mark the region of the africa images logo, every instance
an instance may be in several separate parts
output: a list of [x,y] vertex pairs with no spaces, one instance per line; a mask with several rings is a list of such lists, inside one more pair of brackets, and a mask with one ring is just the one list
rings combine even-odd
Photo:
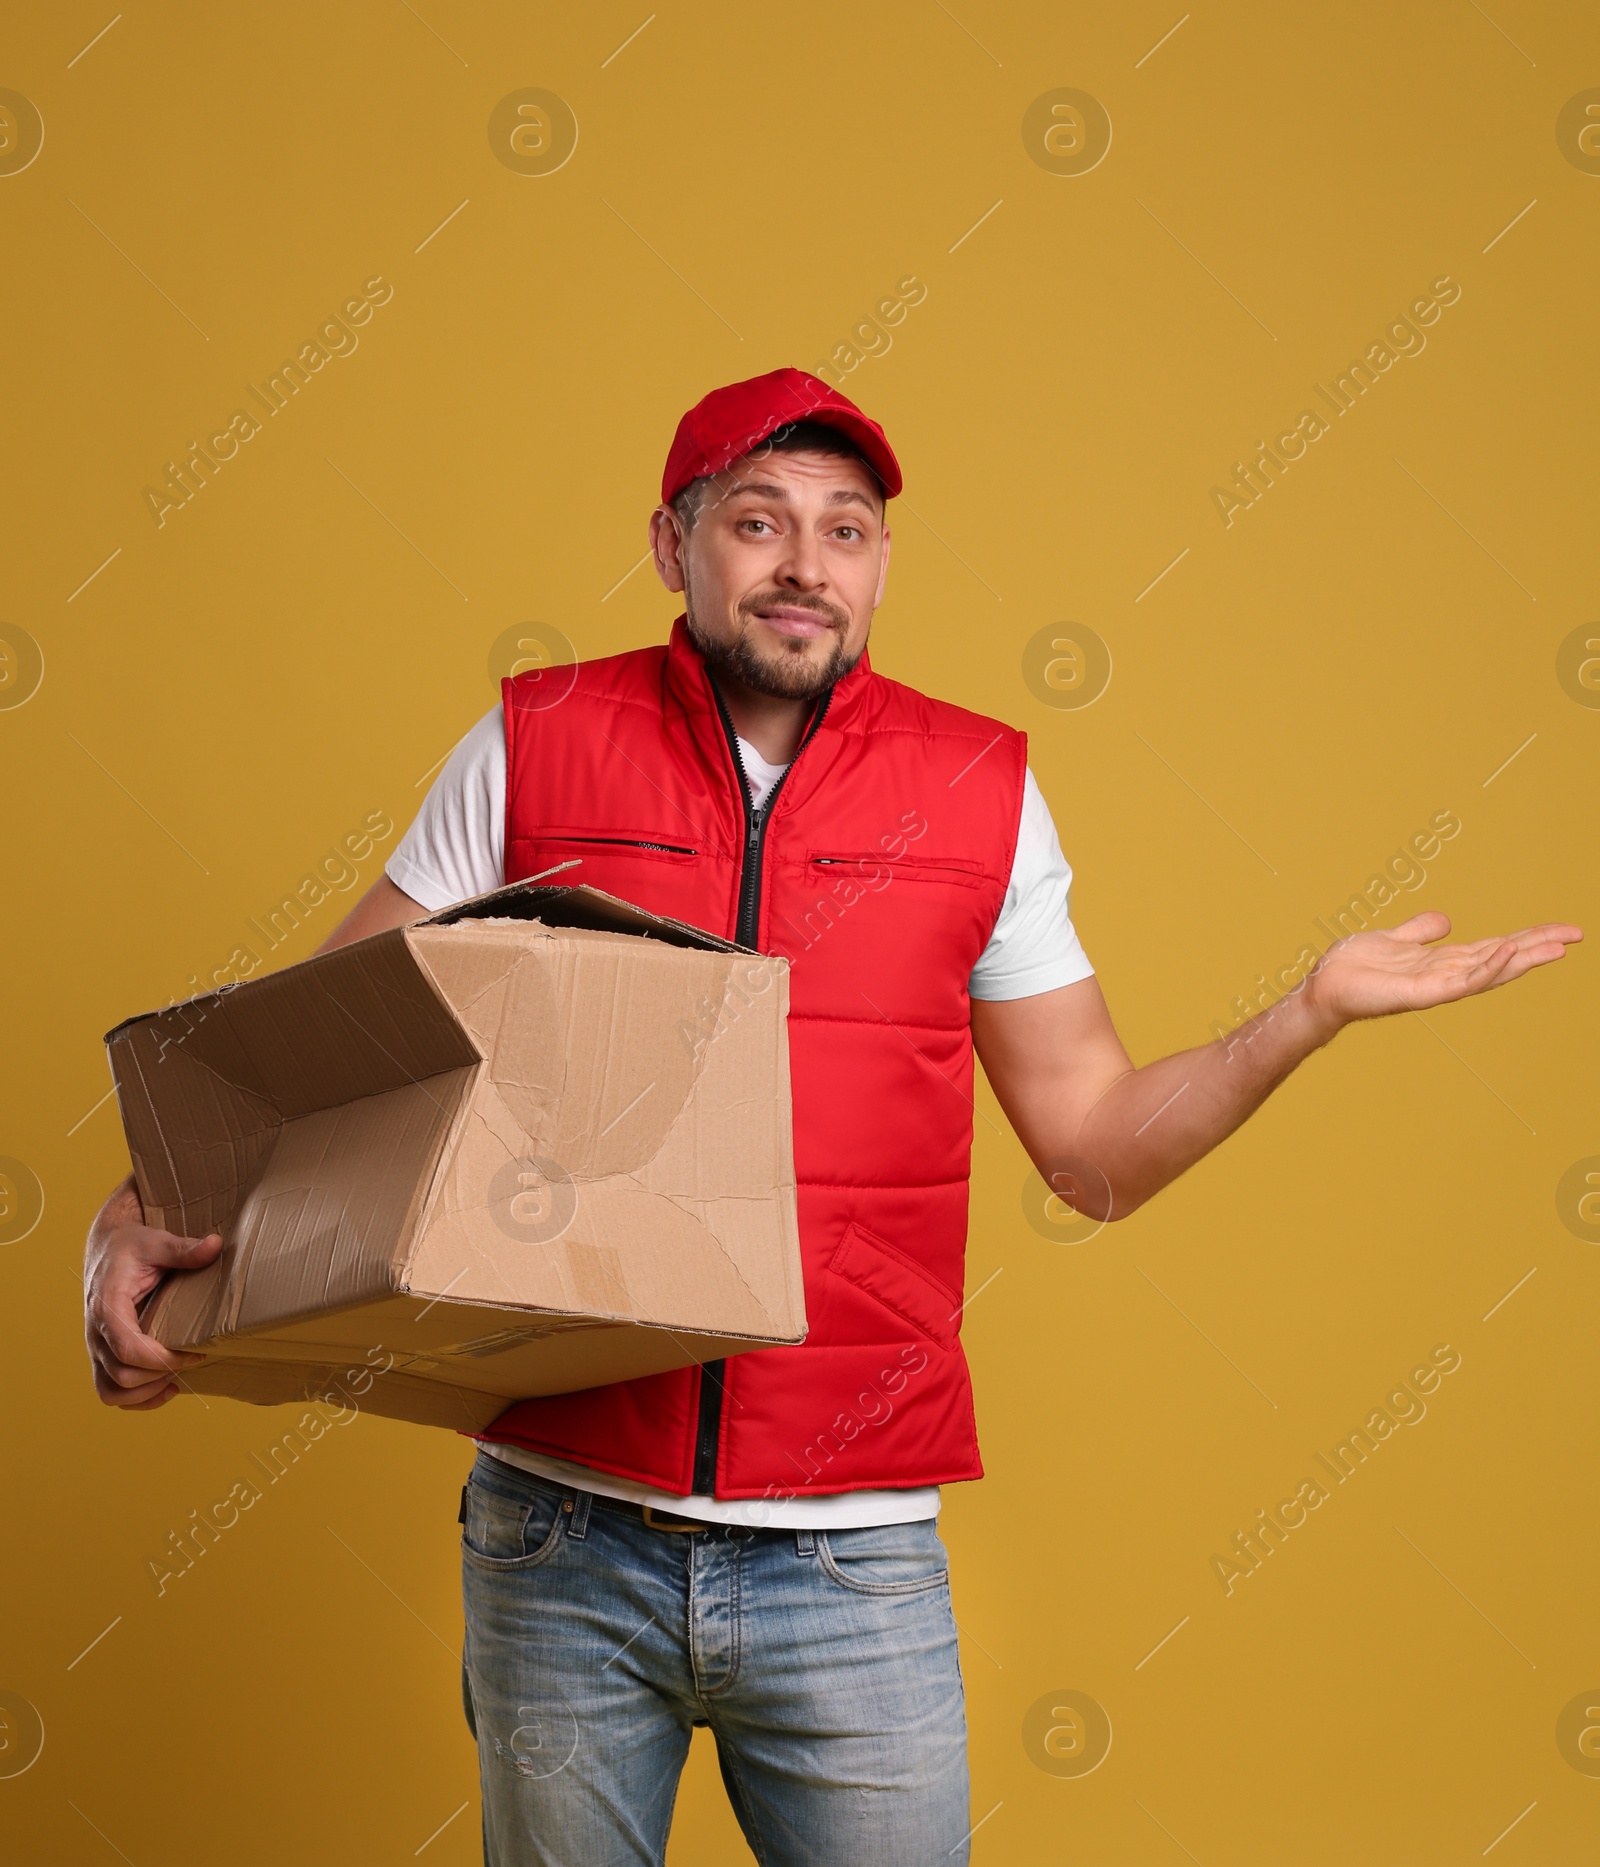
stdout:
[[[1400,359],[1419,356],[1429,342],[1422,327],[1439,323],[1443,309],[1458,303],[1463,289],[1445,274],[1431,282],[1430,294],[1413,299],[1408,314],[1391,319],[1374,342],[1330,380],[1330,387],[1315,381],[1313,389],[1336,419],[1348,413]],[[1235,513],[1253,507],[1314,444],[1331,431],[1331,420],[1310,407],[1296,416],[1294,424],[1276,437],[1275,448],[1258,439],[1253,454],[1232,464],[1232,484],[1209,489],[1213,506],[1225,527],[1232,528]]]
[[557,1163],[542,1157],[526,1156],[503,1163],[489,1182],[488,1202],[495,1224],[505,1235],[521,1243],[539,1244],[555,1242],[567,1231],[576,1215],[578,1191],[570,1176]]
[[1254,1574],[1292,1532],[1308,1522],[1310,1514],[1335,1495],[1322,1480],[1326,1477],[1342,1487],[1386,1441],[1398,1435],[1401,1425],[1416,1427],[1428,1412],[1425,1396],[1432,1396],[1440,1387],[1441,1379],[1461,1367],[1462,1355],[1447,1343],[1434,1348],[1427,1362],[1413,1368],[1408,1382],[1398,1381],[1378,1406],[1327,1455],[1319,1451],[1312,1454],[1320,1473],[1302,1480],[1295,1494],[1281,1498],[1273,1508],[1256,1510],[1256,1522],[1234,1536],[1228,1553],[1211,1556],[1211,1565],[1224,1594],[1232,1596],[1236,1582]]
[[[262,388],[247,384],[247,392],[270,419],[311,383],[312,376],[335,360],[352,356],[361,343],[356,328],[371,322],[376,308],[388,304],[395,288],[379,274],[366,281],[360,295],[345,299],[338,313],[323,320],[296,353],[264,378]],[[168,514],[182,509],[217,477],[223,465],[237,457],[241,447],[262,431],[265,422],[241,406],[210,436],[208,447],[191,440],[181,459],[166,462],[164,483],[143,488],[143,499],[158,529],[165,527]]]

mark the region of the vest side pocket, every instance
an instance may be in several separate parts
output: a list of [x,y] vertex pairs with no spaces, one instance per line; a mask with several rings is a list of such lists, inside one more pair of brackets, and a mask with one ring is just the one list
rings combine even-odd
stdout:
[[961,1300],[913,1259],[859,1223],[851,1221],[828,1265],[831,1272],[854,1284],[942,1348],[953,1349],[957,1342]]

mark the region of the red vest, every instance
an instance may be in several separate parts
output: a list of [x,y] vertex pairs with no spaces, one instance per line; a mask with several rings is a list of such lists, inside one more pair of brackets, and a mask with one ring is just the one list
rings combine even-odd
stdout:
[[682,1494],[743,1498],[925,1485],[981,1477],[968,1370],[960,1341],[972,1126],[973,1067],[966,982],[996,923],[1012,866],[1026,765],[1023,734],[875,675],[865,657],[820,706],[795,761],[759,818],[747,810],[729,722],[681,619],[668,645],[581,664],[572,674],[531,673],[504,682],[507,768],[506,882],[578,856],[583,879],[632,902],[791,959],[789,1034],[799,1221],[809,1333],[803,1345],[750,1351],[710,1365],[514,1404],[482,1435]]

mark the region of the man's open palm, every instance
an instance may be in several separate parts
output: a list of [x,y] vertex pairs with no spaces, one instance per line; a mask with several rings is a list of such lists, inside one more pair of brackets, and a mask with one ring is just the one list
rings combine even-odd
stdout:
[[1563,956],[1567,946],[1582,939],[1582,929],[1566,923],[1545,923],[1505,936],[1446,946],[1433,945],[1450,932],[1451,922],[1443,913],[1421,912],[1392,930],[1368,930],[1345,939],[1331,949],[1309,984],[1317,1004],[1342,1020],[1373,1017],[1401,1011],[1422,1010],[1491,989]]

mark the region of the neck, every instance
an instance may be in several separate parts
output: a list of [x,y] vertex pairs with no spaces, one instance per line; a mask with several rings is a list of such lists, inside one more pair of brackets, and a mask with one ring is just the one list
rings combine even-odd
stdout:
[[817,702],[812,699],[783,698],[761,692],[720,671],[713,676],[736,732],[771,764],[786,765],[793,760]]

